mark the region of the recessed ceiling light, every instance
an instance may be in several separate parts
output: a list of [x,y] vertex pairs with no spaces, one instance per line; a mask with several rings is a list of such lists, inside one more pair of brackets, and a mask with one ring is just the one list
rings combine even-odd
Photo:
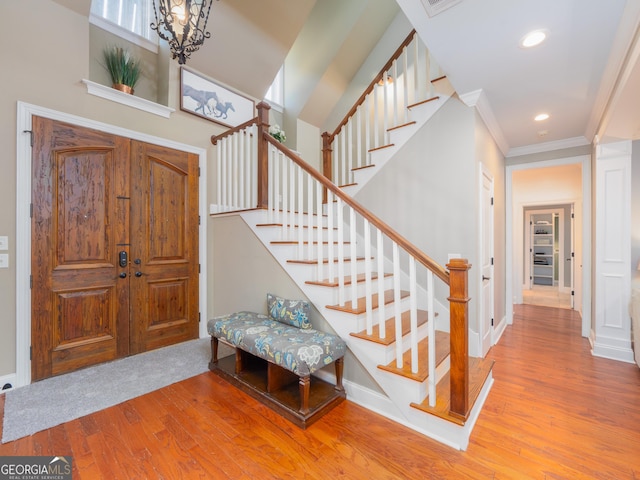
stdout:
[[534,117],[535,122],[536,121],[543,121],[549,118],[549,114],[545,113],[541,113]]
[[538,45],[543,42],[547,38],[547,34],[545,30],[536,30],[529,33],[522,38],[520,42],[520,46],[524,48],[530,48]]

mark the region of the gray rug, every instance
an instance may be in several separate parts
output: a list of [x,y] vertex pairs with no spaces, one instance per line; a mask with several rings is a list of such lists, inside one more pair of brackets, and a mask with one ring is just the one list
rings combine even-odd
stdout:
[[[159,349],[44,380],[7,392],[5,402],[2,443],[12,441],[103,409],[207,371],[211,355],[209,338],[203,338]],[[219,358],[232,353],[232,349],[220,344]]]

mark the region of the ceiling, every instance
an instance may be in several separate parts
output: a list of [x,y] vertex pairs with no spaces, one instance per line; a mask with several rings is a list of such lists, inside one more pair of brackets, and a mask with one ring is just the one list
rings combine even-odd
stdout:
[[[590,143],[603,126],[622,138],[638,138],[639,130],[640,69],[624,65],[625,55],[637,30],[640,6],[638,0],[547,0],[525,1],[501,0],[463,0],[430,18],[420,0],[397,0],[405,15],[409,18],[463,100],[477,106],[503,152],[509,156]],[[548,34],[545,43],[530,49],[520,48],[519,42],[528,32],[544,28]],[[544,111],[551,117],[542,123],[532,119]],[[629,70],[626,81],[618,82],[622,67]],[[605,112],[610,124],[600,125]],[[609,101],[614,92],[615,104]]]
[[[322,126],[375,46],[397,16],[405,16],[418,32],[462,99],[470,106],[476,106],[503,153],[510,156],[592,143],[594,136],[628,139],[640,139],[640,48],[637,33],[640,16],[639,0],[517,0],[454,0],[451,7],[432,17],[428,16],[423,2],[446,4],[448,0],[219,0],[213,3],[209,29],[213,36],[187,62],[188,66],[255,98],[262,98],[280,67],[286,65],[286,105],[289,112],[313,125]],[[519,41],[528,31],[545,28],[549,36],[543,44],[528,50],[519,47]],[[54,0],[83,14],[88,14],[90,0]],[[551,116],[545,122],[534,122],[533,117],[543,111]]]

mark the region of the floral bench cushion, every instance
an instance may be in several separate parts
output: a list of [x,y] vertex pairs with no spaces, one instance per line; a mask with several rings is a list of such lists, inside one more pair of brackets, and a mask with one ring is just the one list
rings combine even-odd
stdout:
[[344,341],[338,336],[318,331],[310,328],[304,329],[294,327],[269,319],[266,315],[244,311],[211,319],[208,323],[208,333],[214,337],[221,338],[233,345],[254,355],[291,371],[299,376],[306,376],[344,356],[346,345]]

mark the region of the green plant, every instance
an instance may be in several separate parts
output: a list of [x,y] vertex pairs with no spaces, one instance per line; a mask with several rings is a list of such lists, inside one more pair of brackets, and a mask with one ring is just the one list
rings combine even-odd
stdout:
[[284,130],[281,129],[279,125],[274,125],[269,128],[269,134],[272,136],[281,143],[284,143],[286,140],[286,136]]
[[131,55],[128,50],[117,46],[105,48],[104,55],[105,67],[109,73],[113,84],[123,84],[134,88],[141,74],[141,63]]

